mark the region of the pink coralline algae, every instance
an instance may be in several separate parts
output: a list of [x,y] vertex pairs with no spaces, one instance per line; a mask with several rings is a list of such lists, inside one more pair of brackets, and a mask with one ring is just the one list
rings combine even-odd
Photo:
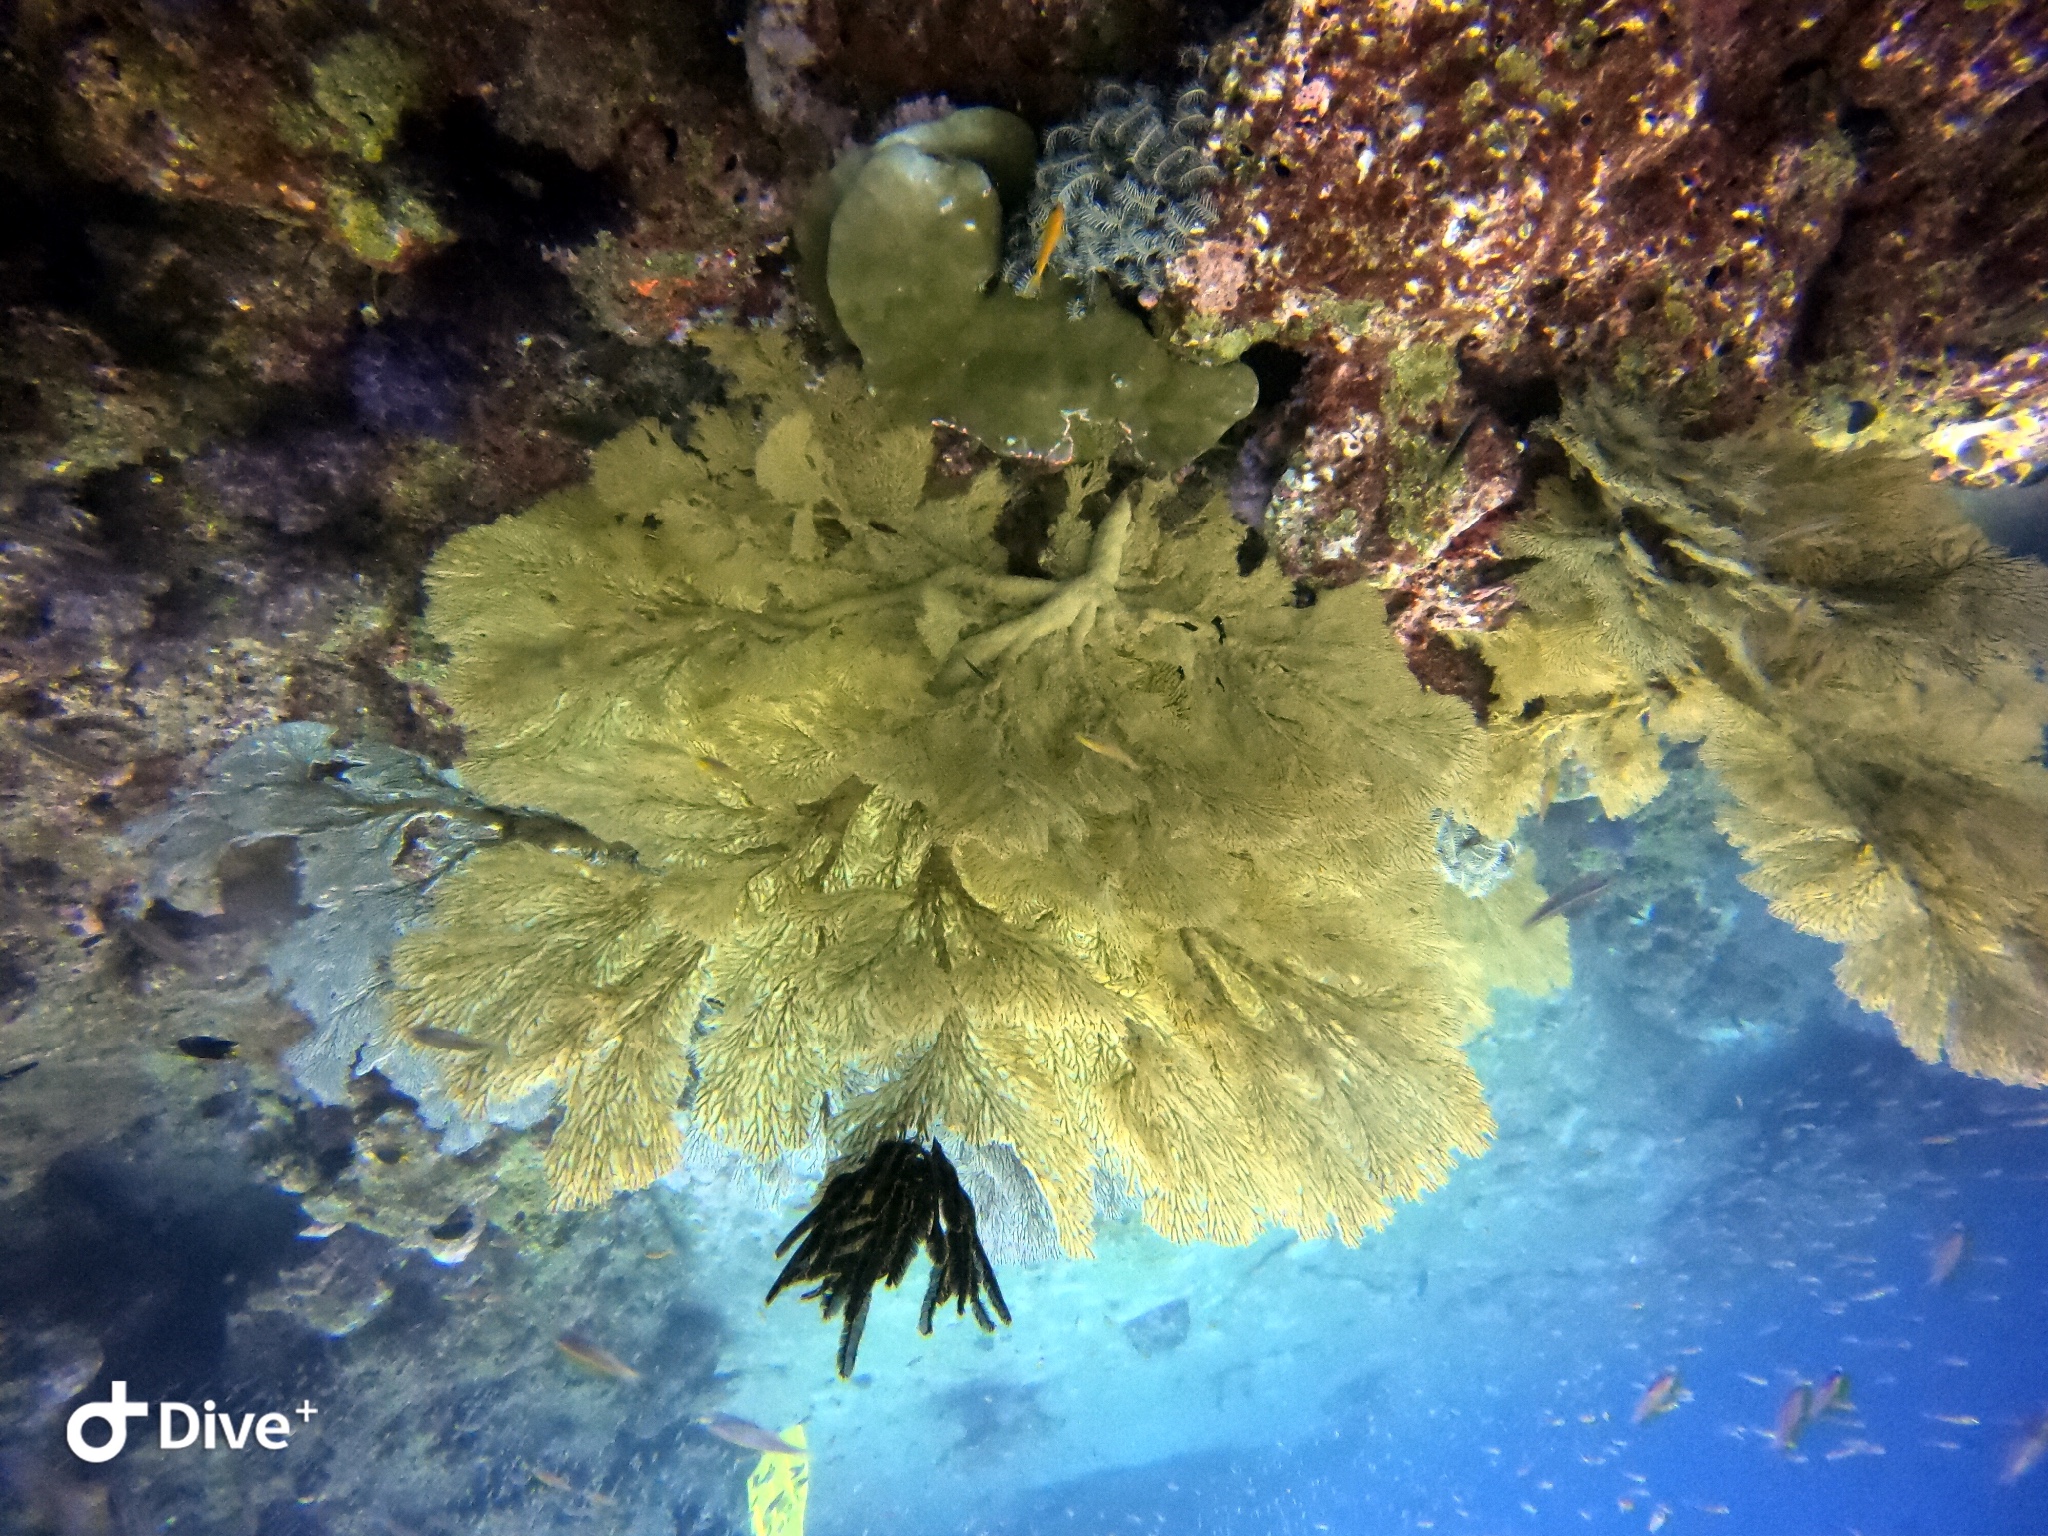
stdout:
[[[1824,357],[1853,351],[1854,313],[1875,287],[1910,288],[1909,266],[1952,251],[1933,223],[1908,218],[1882,265],[1856,235],[1879,172],[1892,179],[1889,218],[1937,203],[1929,177],[1996,162],[1992,139],[2016,113],[2040,116],[2027,87],[2043,67],[2022,6],[1783,4],[1762,0],[1576,5],[1557,0],[1293,0],[1275,34],[1219,61],[1231,114],[1221,137],[1238,170],[1209,239],[1179,267],[1183,337],[1227,351],[1269,337],[1307,351],[1305,438],[1270,510],[1281,553],[1306,577],[1382,584],[1418,659],[1434,634],[1495,624],[1508,596],[1491,575],[1491,529],[1518,507],[1522,429],[1567,391],[1596,378],[1648,396],[1701,431],[1741,426]],[[1979,187],[1944,193],[1952,204],[1999,194]]]
[[1899,418],[1889,435],[1916,439],[1935,453],[1944,476],[1975,488],[2011,484],[2048,468],[2048,153],[2048,11],[2037,5],[1910,5],[1897,0],[1846,38],[1840,74],[1859,111],[1865,163],[1838,254],[1810,303],[1808,349],[1841,395],[1871,401]]
[[1244,148],[1259,176],[1216,232],[1252,252],[1253,277],[1221,320],[1238,325],[1305,319],[1321,301],[1363,301],[1389,335],[1463,345],[1475,365],[1514,376],[1621,367],[1667,387],[1704,372],[1719,407],[1738,411],[1786,356],[1804,284],[1833,248],[1856,165],[1851,144],[1828,113],[1772,112],[1756,124],[1717,121],[1681,31],[1660,6],[1534,4],[1423,5],[1404,0],[1341,7],[1300,0],[1273,55],[1237,77]]

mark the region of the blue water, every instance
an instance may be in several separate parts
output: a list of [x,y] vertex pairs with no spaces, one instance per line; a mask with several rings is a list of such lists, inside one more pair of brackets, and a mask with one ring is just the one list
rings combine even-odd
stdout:
[[[777,1427],[803,1422],[812,1448],[808,1536],[1297,1536],[1407,1532],[2019,1536],[2048,1531],[2048,1463],[2008,1481],[2010,1459],[2048,1412],[2048,1098],[1918,1062],[1832,985],[1833,950],[1771,919],[1712,825],[1711,785],[1681,764],[1675,791],[1626,825],[1565,805],[1525,837],[1553,890],[1592,860],[1620,870],[1608,892],[1571,918],[1573,986],[1545,997],[1498,993],[1494,1025],[1469,1046],[1499,1125],[1494,1145],[1355,1249],[1273,1233],[1242,1249],[1169,1245],[1136,1222],[1101,1222],[1095,1259],[1002,1267],[1015,1324],[990,1336],[945,1317],[928,1340],[913,1329],[922,1275],[877,1300],[852,1383],[833,1374],[834,1330],[794,1297],[760,1306],[805,1191],[775,1210],[739,1187],[660,1186],[562,1224],[552,1237],[492,1231],[470,1258],[445,1266],[357,1232],[295,1238],[308,1219],[225,1129],[243,1122],[237,1063],[201,1068],[172,1055],[169,1081],[221,1088],[180,1123],[204,1145],[204,1166],[166,1160],[144,1127],[53,1166],[43,1193],[1,1206],[0,1261],[31,1239],[48,1249],[34,1306],[0,1292],[0,1343],[44,1373],[104,1356],[86,1397],[122,1377],[141,1395],[265,1408],[310,1393],[326,1416],[274,1461],[133,1450],[107,1469],[82,1469],[65,1454],[46,1379],[0,1399],[0,1536],[17,1507],[44,1512],[26,1531],[88,1536],[197,1531],[209,1536],[725,1536],[746,1530],[747,1453],[714,1441],[692,1421],[709,1408]],[[307,1260],[351,1255],[391,1283],[381,1311],[348,1331],[297,1302]],[[1825,1415],[1788,1454],[1770,1432],[1788,1392],[1847,1371],[1854,1411]],[[568,1327],[594,1333],[642,1372],[630,1385],[574,1371],[554,1346]],[[1677,1370],[1680,1401],[1640,1426],[1631,1412],[1653,1379]],[[1967,1250],[1944,1284],[1930,1279],[1934,1251],[1960,1230]],[[1129,1325],[1163,1310],[1186,1323],[1158,1340]]]
[[[1704,1124],[1742,1129],[1747,1146],[1698,1193],[1652,1223],[1619,1208],[1605,1248],[1528,1252],[1501,1266],[1500,1283],[1518,1287],[1526,1329],[1506,1338],[1490,1326],[1460,1347],[1434,1336],[1442,1320],[1385,1319],[1431,1353],[1437,1381],[1424,1392],[1332,1403],[1328,1428],[1295,1443],[1194,1457],[1058,1486],[983,1529],[997,1531],[1299,1532],[1645,1530],[1661,1508],[1667,1530],[1749,1532],[2036,1532],[2048,1528],[2048,1481],[1998,1482],[2006,1453],[2048,1401],[2040,1183],[2048,1178],[2048,1135],[2013,1123],[2041,1112],[2035,1095],[1942,1077],[1881,1042],[1818,1021],[1765,1072],[1746,1066],[1700,1082],[1698,1117],[1673,1121],[1673,1140]],[[1787,1389],[1839,1367],[1851,1371],[1857,1415],[1813,1427],[1792,1459],[1774,1449],[1767,1432]],[[1642,1387],[1667,1365],[1679,1368],[1693,1399],[1640,1428],[1627,1415]],[[1961,1222],[1973,1251],[1945,1288],[1926,1284],[1932,1240]],[[1512,1069],[1516,1042],[1482,1052],[1489,1067]],[[1746,1113],[1724,1114],[1713,1102],[1743,1087]],[[1932,1414],[1973,1415],[1978,1426],[1944,1425]],[[1976,1130],[1947,1145],[1921,1146],[1920,1139]],[[1304,1391],[1337,1382],[1304,1375]]]
[[[1297,1394],[1321,1409],[1307,1431],[1270,1437],[1248,1423],[1242,1444],[1079,1478],[1058,1478],[993,1517],[975,1513],[951,1528],[966,1532],[1206,1533],[1663,1531],[1690,1532],[2030,1533],[2048,1530],[2048,1471],[2001,1482],[2008,1457],[2048,1406],[2048,1099],[1918,1062],[1828,985],[1831,947],[1791,934],[1733,883],[1734,862],[1705,847],[1699,869],[1722,933],[1696,966],[1659,976],[1643,954],[1658,947],[1654,910],[1631,945],[1610,943],[1614,915],[1575,926],[1573,992],[1537,1003],[1503,998],[1500,1022],[1473,1050],[1501,1126],[1498,1144],[1377,1240],[1416,1267],[1407,1292],[1371,1288],[1387,1254],[1313,1245],[1321,1292],[1286,1288],[1289,1305],[1332,1308],[1377,1337],[1361,1359],[1346,1327],[1317,1325],[1341,1344],[1294,1361]],[[1788,1390],[1848,1370],[1856,1412],[1823,1418],[1788,1456],[1769,1433]],[[1675,1367],[1690,1397],[1639,1427],[1630,1411],[1652,1378]],[[1930,1283],[1931,1251],[1961,1227],[1967,1254],[1945,1285]],[[1742,1027],[1698,1028],[1698,1012],[1741,1013]],[[1679,988],[1692,1012],[1653,1004]],[[1266,1300],[1254,1284],[1240,1298],[1254,1314]]]

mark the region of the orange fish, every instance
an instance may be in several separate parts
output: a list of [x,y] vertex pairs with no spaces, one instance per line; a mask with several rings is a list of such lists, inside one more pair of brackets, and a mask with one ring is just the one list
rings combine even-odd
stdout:
[[1959,1227],[1946,1237],[1933,1249],[1930,1260],[1928,1285],[1937,1287],[1945,1284],[1954,1274],[1966,1256],[1968,1247],[1968,1235],[1966,1229]]
[[1652,1381],[1636,1403],[1632,1412],[1632,1421],[1638,1425],[1677,1406],[1681,1398],[1682,1383],[1677,1370],[1667,1370]]
[[1779,1409],[1773,1433],[1773,1441],[1779,1450],[1788,1454],[1796,1450],[1800,1440],[1814,1418],[1814,1393],[1810,1384],[1800,1383],[1787,1394]]
[[1047,220],[1031,277],[1023,290],[1023,297],[1036,297],[1040,290],[1044,273],[1047,269],[1051,255],[1063,233],[1066,220],[1063,205],[1055,204]]
[[458,1032],[426,1024],[414,1024],[406,1033],[419,1044],[433,1049],[467,1053],[485,1052],[492,1048],[488,1043]]
[[1074,739],[1085,748],[1134,772],[1144,772],[1142,765],[1127,752],[1112,741],[1076,732]]
[[627,1365],[615,1355],[579,1332],[573,1330],[560,1336],[555,1345],[569,1360],[590,1373],[622,1381],[639,1380],[639,1373]]

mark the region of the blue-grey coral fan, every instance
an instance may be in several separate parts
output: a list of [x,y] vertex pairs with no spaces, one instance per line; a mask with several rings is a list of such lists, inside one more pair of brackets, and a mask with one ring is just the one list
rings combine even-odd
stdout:
[[[201,788],[164,814],[130,830],[152,863],[146,893],[189,912],[219,912],[218,865],[228,850],[281,838],[292,842],[301,915],[264,956],[279,993],[309,1018],[314,1030],[283,1057],[299,1086],[321,1104],[346,1103],[350,1077],[375,1070],[418,1104],[422,1120],[442,1134],[442,1150],[459,1153],[478,1144],[490,1128],[487,1118],[466,1115],[443,1091],[444,1053],[423,1047],[392,1025],[385,997],[389,954],[402,933],[425,919],[433,882],[477,847],[501,837],[500,816],[415,755],[372,742],[337,748],[332,726],[294,721],[259,729],[240,738],[209,765]],[[549,1096],[541,1094],[497,1117],[510,1125],[532,1124],[545,1111]]]
[[1050,267],[1086,285],[1100,275],[1143,295],[1156,295],[1165,285],[1167,268],[1216,217],[1211,189],[1224,178],[1209,152],[1210,99],[1200,87],[1185,90],[1164,113],[1156,89],[1107,83],[1099,87],[1092,111],[1079,122],[1057,126],[1047,136],[1024,226],[1012,245],[1008,276],[1020,288],[1031,278],[1043,232],[1055,206],[1063,211],[1064,228],[1051,255]]

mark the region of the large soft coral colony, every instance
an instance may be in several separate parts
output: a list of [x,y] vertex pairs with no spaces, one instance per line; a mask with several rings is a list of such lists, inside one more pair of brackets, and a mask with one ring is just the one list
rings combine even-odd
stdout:
[[[1139,1197],[1150,1224],[1172,1237],[1243,1241],[1271,1223],[1354,1239],[1486,1141],[1491,1122],[1460,1044],[1486,1007],[1467,916],[1437,869],[1434,818],[1478,755],[1479,735],[1464,705],[1418,688],[1369,591],[1336,592],[1305,608],[1270,564],[1240,575],[1241,530],[1214,497],[1073,466],[1044,544],[1008,550],[994,538],[1007,482],[991,469],[953,493],[926,494],[930,431],[889,425],[849,369],[809,381],[783,339],[725,334],[706,338],[734,378],[735,410],[702,418],[688,450],[642,430],[602,450],[591,482],[452,541],[429,570],[430,626],[452,652],[445,685],[467,728],[466,779],[487,797],[571,818],[620,847],[614,856],[487,848],[444,882],[432,927],[407,939],[396,956],[403,1014],[489,1046],[454,1057],[450,1091],[480,1111],[553,1083],[564,1104],[548,1157],[561,1200],[582,1205],[654,1179],[679,1157],[678,1105],[707,1135],[763,1163],[791,1154],[861,1156],[896,1136],[1013,1148],[1044,1194],[1065,1249],[1087,1251],[1099,1180]],[[1533,906],[1526,880],[1503,895]]]
[[1747,879],[1786,921],[1845,947],[1836,975],[1845,992],[1891,1018],[1903,1042],[1924,1058],[2017,1083],[2048,1083],[2048,772],[2042,765],[2048,718],[2048,571],[1998,551],[1927,481],[1924,461],[1878,447],[1829,453],[1794,435],[1759,433],[1700,445],[1671,438],[1645,417],[1595,395],[1575,404],[1552,429],[1576,473],[1541,486],[1537,513],[1502,539],[1502,552],[1529,565],[1517,578],[1521,612],[1480,644],[1497,677],[1491,770],[1471,819],[1496,834],[1585,774],[1611,814],[1629,814],[1664,787],[1663,744],[1691,740],[1730,798],[1718,822],[1752,865]]

